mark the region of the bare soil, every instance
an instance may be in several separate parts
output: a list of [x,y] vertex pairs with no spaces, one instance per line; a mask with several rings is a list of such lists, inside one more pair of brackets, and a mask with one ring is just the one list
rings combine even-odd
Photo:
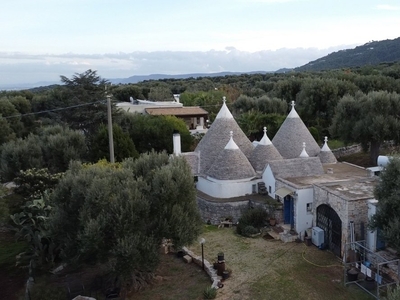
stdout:
[[203,292],[206,288],[211,286],[211,280],[201,268],[194,264],[188,264],[184,262],[182,258],[178,258],[175,254],[161,254],[161,263],[156,272],[156,280],[153,285],[147,288],[143,291],[132,295],[129,299],[152,300],[170,300],[203,299]]

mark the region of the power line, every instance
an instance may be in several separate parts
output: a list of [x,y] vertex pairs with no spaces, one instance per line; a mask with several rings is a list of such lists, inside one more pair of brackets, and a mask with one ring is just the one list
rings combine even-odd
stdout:
[[57,108],[37,112],[22,114],[14,115],[5,117],[1,117],[4,119],[8,119],[12,118],[25,116],[34,115],[50,112],[59,111],[74,108],[90,105],[94,104],[101,103],[105,104],[105,101],[95,101],[97,102],[86,103],[72,106]]

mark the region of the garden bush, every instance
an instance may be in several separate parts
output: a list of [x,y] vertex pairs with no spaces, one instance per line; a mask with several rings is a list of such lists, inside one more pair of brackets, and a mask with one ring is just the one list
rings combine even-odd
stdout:
[[268,217],[268,213],[264,208],[260,207],[253,208],[247,209],[243,211],[238,223],[237,229],[237,233],[245,236],[249,236],[258,233],[260,228],[262,228],[267,223]]

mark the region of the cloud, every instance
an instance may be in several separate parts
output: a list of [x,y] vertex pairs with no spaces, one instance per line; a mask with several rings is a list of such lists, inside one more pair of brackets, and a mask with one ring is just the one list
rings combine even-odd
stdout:
[[395,11],[400,10],[400,6],[396,6],[385,4],[381,4],[383,5],[379,5],[375,6],[378,8],[376,9],[383,10],[388,10]]
[[59,82],[59,76],[63,75],[69,77],[75,73],[81,73],[89,69],[97,70],[99,75],[104,78],[125,78],[135,75],[162,74],[168,74],[172,75],[194,73],[209,73],[225,71],[239,72],[262,71],[275,71],[281,68],[291,68],[300,66],[334,51],[349,47],[342,46],[328,49],[306,48],[297,48],[293,49],[283,48],[276,50],[267,50],[252,52],[242,51],[232,47],[227,47],[223,50],[195,51],[159,51],[151,52],[139,51],[127,53],[87,54],[76,54],[72,53],[58,54],[49,54],[9,53],[0,52],[0,85],[30,83],[44,81]]

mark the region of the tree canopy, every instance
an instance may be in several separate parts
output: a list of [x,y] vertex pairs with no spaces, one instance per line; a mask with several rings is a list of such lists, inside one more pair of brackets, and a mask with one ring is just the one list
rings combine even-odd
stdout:
[[181,137],[182,151],[189,151],[192,143],[192,138],[188,129],[184,121],[174,116],[156,116],[136,114],[126,113],[121,113],[123,114],[116,119],[116,123],[121,127],[124,132],[128,133],[139,153],[144,153],[153,150],[160,152],[165,150],[169,153],[173,153],[173,145],[172,138],[174,131],[179,131]]
[[398,142],[400,139],[400,121],[398,117],[398,111],[400,111],[400,95],[396,93],[392,93],[381,91],[379,92],[371,92],[367,94],[360,92],[356,93],[355,97],[348,95],[343,97],[337,106],[336,111],[331,128],[331,132],[334,136],[339,137],[346,142],[360,142],[366,150],[370,146],[370,152],[371,164],[376,165],[377,158],[379,154],[380,147],[385,140],[393,140]]
[[165,152],[160,154],[153,152],[148,154],[143,154],[136,160],[130,159],[118,164],[111,164],[102,162],[92,165],[83,165],[79,163],[73,163],[51,195],[50,202],[53,207],[49,222],[53,237],[57,244],[61,246],[63,258],[68,261],[83,262],[109,262],[110,269],[123,276],[128,277],[138,272],[152,272],[158,263],[159,248],[162,238],[172,238],[176,247],[192,243],[199,234],[201,222],[195,198],[195,189],[189,167],[183,158],[175,158],[171,160]]
[[400,195],[400,158],[396,157],[391,159],[380,175],[380,179],[375,189],[375,198],[378,200],[376,214],[371,218],[370,227],[373,229],[377,229],[381,230],[386,241],[394,248],[398,251],[400,251],[400,203],[399,199]]

